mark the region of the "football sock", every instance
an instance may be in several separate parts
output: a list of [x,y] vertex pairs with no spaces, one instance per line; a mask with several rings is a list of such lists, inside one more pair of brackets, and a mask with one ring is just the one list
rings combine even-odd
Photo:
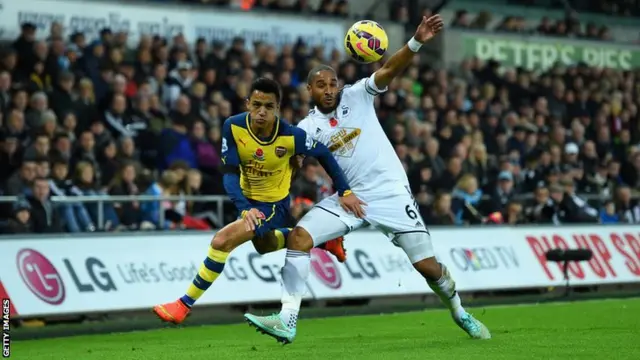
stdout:
[[186,294],[179,299],[188,307],[191,307],[204,293],[218,277],[223,271],[225,263],[229,253],[214,249],[210,245],[208,252],[207,257],[204,261],[194,279],[187,289]]
[[277,241],[277,245],[276,250],[278,250],[282,249],[286,247],[286,240],[289,234],[292,229],[290,228],[279,228],[275,230],[274,231]]
[[428,285],[441,300],[444,305],[450,310],[453,316],[458,319],[467,313],[462,306],[460,297],[455,288],[455,282],[444,264],[440,264],[442,268],[442,275],[437,281],[427,280]]
[[306,281],[310,272],[310,254],[302,251],[292,250],[287,250],[284,267],[282,269],[282,281],[283,287],[282,300],[282,309],[280,315],[283,322],[290,328],[296,328],[298,315],[301,305],[302,298],[306,290]]

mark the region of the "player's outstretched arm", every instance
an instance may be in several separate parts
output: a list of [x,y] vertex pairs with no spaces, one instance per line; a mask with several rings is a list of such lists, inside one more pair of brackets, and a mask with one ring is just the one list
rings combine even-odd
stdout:
[[332,179],[334,186],[340,197],[340,202],[345,210],[351,212],[358,217],[364,217],[364,211],[361,206],[366,204],[356,197],[351,191],[345,176],[339,165],[329,150],[326,146],[313,140],[305,131],[299,128],[293,128],[295,143],[295,155],[302,155],[314,157],[316,158]]
[[236,207],[240,215],[246,222],[247,230],[254,230],[258,222],[257,218],[252,212],[252,205],[244,195],[240,185],[240,162],[236,143],[231,130],[231,124],[228,119],[223,125],[221,150],[223,166],[222,170],[223,174],[223,185],[227,194]]
[[378,89],[383,89],[387,87],[393,79],[403,73],[407,67],[411,64],[413,57],[419,50],[423,44],[431,39],[443,29],[443,22],[441,17],[437,14],[428,18],[424,16],[414,35],[403,47],[390,57],[384,65],[373,76],[375,84]]

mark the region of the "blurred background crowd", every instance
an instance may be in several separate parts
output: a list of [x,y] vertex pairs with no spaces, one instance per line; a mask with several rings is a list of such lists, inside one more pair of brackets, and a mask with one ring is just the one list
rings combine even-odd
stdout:
[[[346,85],[374,72],[381,64],[360,65],[343,58],[340,51],[307,46],[302,40],[278,48],[269,43],[248,44],[244,38],[235,38],[231,43],[199,41],[189,44],[181,34],[172,38],[142,36],[137,46],[128,46],[128,34],[104,28],[97,39],[87,37],[82,33],[71,33],[55,22],[43,38],[34,24],[24,22],[20,36],[0,48],[0,195],[9,200],[0,203],[0,233],[115,231],[146,229],[211,229],[236,217],[233,207],[226,203],[223,220],[218,218],[214,204],[188,201],[162,202],[78,202],[73,197],[116,195],[224,195],[220,171],[220,129],[227,116],[243,111],[251,82],[260,75],[277,79],[284,88],[281,116],[296,124],[313,106],[304,84],[308,70],[321,62],[335,67]],[[377,101],[378,116],[404,165],[425,222],[431,225],[562,223],[640,223],[640,208],[637,198],[640,181],[640,72],[593,68],[581,63],[538,71],[503,67],[500,63],[470,58],[449,66],[435,66],[417,55],[414,63]],[[292,212],[298,217],[332,191],[330,181],[316,161],[307,158],[292,185]],[[570,18],[559,21],[544,19],[530,27],[519,16],[502,19],[496,31],[610,39],[608,29],[599,25],[575,26]],[[310,9],[306,1],[261,1],[255,5],[275,11],[308,11],[334,16],[348,16],[348,2],[324,0],[317,9]],[[575,1],[578,10],[605,11],[626,16],[638,16],[638,2],[627,0],[599,2]],[[411,10],[416,2],[398,1],[392,9],[391,17],[413,29],[415,25]],[[486,29],[490,21],[470,19],[466,11],[458,11],[451,21],[451,27]],[[447,4],[442,2],[424,10],[432,13]]]

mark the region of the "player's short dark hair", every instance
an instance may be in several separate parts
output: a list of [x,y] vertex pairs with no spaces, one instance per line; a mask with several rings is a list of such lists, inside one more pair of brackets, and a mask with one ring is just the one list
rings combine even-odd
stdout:
[[322,64],[314,67],[309,71],[307,79],[307,84],[311,84],[312,83],[314,79],[316,74],[323,71],[329,71],[335,75],[337,75],[336,71],[330,66]]
[[282,97],[282,93],[280,84],[275,80],[264,77],[260,77],[253,82],[250,90],[250,94],[254,92],[254,91],[258,91],[269,94],[274,94],[279,105]]

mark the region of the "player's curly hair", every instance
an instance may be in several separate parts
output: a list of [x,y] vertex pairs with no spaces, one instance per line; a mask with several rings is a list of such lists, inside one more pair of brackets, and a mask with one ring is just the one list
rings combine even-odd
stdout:
[[251,85],[250,94],[254,92],[254,91],[258,91],[262,92],[266,94],[274,94],[279,105],[282,97],[282,92],[280,84],[275,80],[264,77],[260,77],[255,80]]

